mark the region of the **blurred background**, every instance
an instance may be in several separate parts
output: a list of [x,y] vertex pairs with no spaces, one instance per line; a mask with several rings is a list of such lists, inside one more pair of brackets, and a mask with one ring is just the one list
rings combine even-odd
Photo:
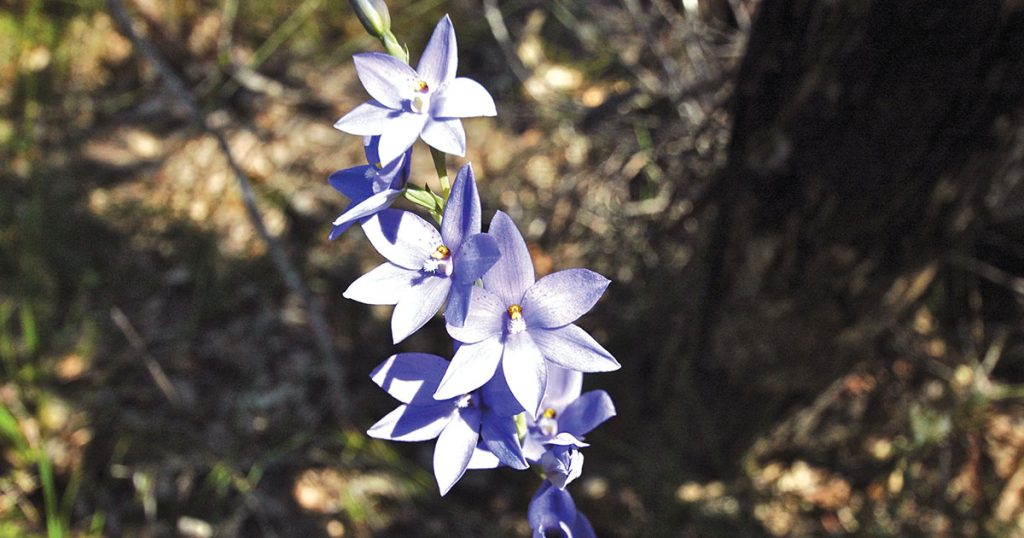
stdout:
[[[416,59],[438,18],[451,13],[460,43],[459,73],[482,82],[497,99],[498,117],[465,121],[487,221],[500,208],[518,221],[540,274],[585,265],[614,281],[583,325],[621,361],[620,372],[587,376],[585,389],[606,389],[620,413],[589,436],[584,474],[569,490],[601,536],[1021,536],[1024,527],[1024,4],[1010,0],[817,2],[776,0],[391,0],[392,27]],[[366,376],[395,351],[452,352],[439,318],[399,346],[390,346],[389,309],[344,301],[341,291],[381,260],[356,227],[334,243],[325,240],[331,223],[348,202],[325,182],[331,171],[363,163],[361,141],[330,126],[365,98],[350,55],[378,48],[342,0],[0,0],[0,536],[527,536],[526,507],[539,480],[532,472],[472,471],[442,500],[429,467],[433,444],[384,443],[363,432],[396,404]],[[434,180],[428,154],[417,146],[413,181]],[[250,189],[258,215],[248,210],[242,187]]]

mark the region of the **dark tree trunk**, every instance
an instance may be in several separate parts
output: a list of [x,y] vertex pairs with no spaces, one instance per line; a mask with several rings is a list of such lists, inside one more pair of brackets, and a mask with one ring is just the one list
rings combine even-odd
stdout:
[[[788,408],[796,398],[807,399],[859,360],[887,357],[892,348],[885,334],[937,279],[955,274],[958,260],[977,256],[979,236],[994,228],[1019,235],[1024,226],[1019,207],[1024,192],[1021,125],[1024,96],[1024,3],[1012,0],[874,1],[762,0],[735,88],[732,145],[713,225],[707,295],[692,381],[711,410],[718,438],[749,435]],[[947,296],[946,311],[954,311],[963,304]],[[725,446],[705,446],[709,456]],[[997,252],[995,266],[1009,258]]]

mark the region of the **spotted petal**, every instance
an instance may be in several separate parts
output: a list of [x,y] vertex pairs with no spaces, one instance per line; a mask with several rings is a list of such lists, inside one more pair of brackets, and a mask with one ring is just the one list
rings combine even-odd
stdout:
[[482,85],[471,79],[459,77],[453,80],[432,98],[431,115],[437,118],[460,118],[486,116],[496,116],[496,108],[493,98]]
[[596,272],[585,269],[571,269],[554,273],[541,278],[528,289],[524,295],[522,303],[523,310],[528,326],[532,327],[553,328],[564,326],[575,321],[593,307],[606,289],[610,281]]
[[547,365],[540,349],[536,346],[528,333],[521,334],[509,336],[505,343],[504,352],[502,356],[502,367],[507,383],[513,394],[526,411],[536,418],[545,389],[547,381]]
[[479,439],[480,415],[480,410],[470,407],[457,410],[457,414],[440,434],[435,447],[433,459],[434,472],[438,483],[441,495],[445,495],[464,473],[469,464]]
[[431,88],[438,89],[455,78],[458,63],[456,38],[453,26],[449,16],[445,15],[436,25],[431,37],[423,52],[416,70],[419,75]]
[[364,87],[371,96],[385,107],[392,109],[401,109],[415,83],[420,78],[413,69],[403,62],[387,54],[376,52],[355,54],[353,58],[358,76]]
[[497,211],[492,220],[488,232],[497,242],[502,257],[483,277],[484,287],[497,294],[506,307],[522,302],[524,291],[534,284],[535,276],[531,257],[525,241],[510,217],[501,211]]
[[414,281],[420,277],[420,272],[403,268],[389,262],[385,262],[359,278],[348,287],[343,294],[345,298],[366,304],[379,305],[393,305],[398,303],[404,293],[412,287]]
[[413,286],[402,295],[393,313],[391,323],[394,344],[399,343],[426,324],[440,309],[447,298],[451,285],[451,280],[447,278],[433,275],[421,275],[413,281]]
[[371,374],[370,378],[390,395],[403,403],[424,406],[436,405],[440,403],[432,397],[450,363],[441,357],[425,353],[399,353],[390,357],[377,366]]
[[571,434],[576,437],[580,437],[588,433],[603,422],[616,415],[615,407],[609,395],[604,390],[595,390],[583,394],[574,402],[566,407],[558,419],[559,431]]
[[492,339],[497,340],[502,334],[507,320],[506,307],[497,295],[482,287],[471,287],[470,292],[469,305],[462,327],[448,322],[447,327],[449,335],[457,341],[468,344],[480,342],[486,339]]
[[546,359],[561,367],[584,372],[603,372],[617,370],[620,366],[613,356],[582,329],[575,325],[571,324],[555,329],[542,329],[528,330],[531,336],[543,353]]
[[446,119],[439,119],[431,118],[426,120],[420,136],[430,146],[442,152],[460,156],[464,156],[466,151],[466,135],[461,120],[456,118]]
[[458,250],[466,238],[481,231],[481,205],[471,164],[467,163],[458,171],[450,192],[449,198],[446,204],[441,225],[441,234],[445,244],[453,251]]
[[451,421],[455,413],[455,407],[449,403],[441,403],[433,406],[421,406],[401,405],[372,426],[367,433],[370,437],[395,441],[414,442],[436,438]]
[[356,107],[334,123],[335,128],[346,133],[361,136],[378,135],[383,132],[385,125],[393,116],[397,115],[398,111],[388,108],[376,100],[370,100]]
[[439,400],[454,398],[471,392],[482,386],[494,375],[502,354],[502,345],[495,337],[477,343],[460,345],[456,352],[434,397]]
[[377,251],[391,262],[406,269],[421,270],[424,263],[441,243],[440,234],[431,224],[413,213],[394,209],[389,209],[380,212],[362,223],[363,232]]

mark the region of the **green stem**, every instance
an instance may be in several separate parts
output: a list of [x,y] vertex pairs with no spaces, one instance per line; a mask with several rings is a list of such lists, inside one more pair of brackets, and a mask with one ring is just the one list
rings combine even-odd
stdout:
[[446,154],[432,147],[430,149],[432,158],[441,188],[441,196],[446,205],[451,189],[446,166]]

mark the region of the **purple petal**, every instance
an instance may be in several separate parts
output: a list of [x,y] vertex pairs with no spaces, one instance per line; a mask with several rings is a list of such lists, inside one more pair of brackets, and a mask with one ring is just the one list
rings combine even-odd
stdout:
[[413,213],[392,209],[387,209],[376,214],[362,223],[362,228],[364,233],[379,253],[396,265],[417,271],[422,269],[424,261],[428,260],[437,247],[442,244],[440,234],[431,224]]
[[342,117],[334,124],[335,128],[346,133],[361,136],[370,136],[382,133],[386,124],[398,112],[386,107],[376,100],[370,100],[358,106]]
[[547,275],[539,280],[525,292],[522,304],[524,316],[529,327],[555,328],[574,322],[593,307],[606,289],[610,281],[597,273],[586,269],[570,269]]
[[488,339],[497,340],[503,332],[507,318],[506,307],[498,296],[484,288],[472,287],[470,291],[469,308],[462,327],[448,323],[447,329],[450,336],[456,340],[468,344],[472,344]]
[[455,254],[454,272],[451,277],[456,283],[464,285],[471,285],[481,278],[500,259],[501,255],[497,242],[491,235],[478,233],[467,238]]
[[428,116],[411,112],[400,112],[389,117],[380,133],[380,141],[378,147],[378,152],[382,163],[389,163],[395,160],[409,149],[424,130],[424,126],[428,121]]
[[587,373],[592,372],[603,372],[616,370],[621,367],[615,358],[582,329],[575,325],[571,324],[555,329],[534,329],[528,331],[546,359],[562,367]]
[[471,392],[481,387],[494,375],[502,354],[502,344],[496,339],[489,339],[477,343],[460,345],[456,352],[434,397],[438,401],[457,397]]
[[352,201],[360,201],[370,197],[374,194],[373,185],[373,181],[377,175],[369,165],[362,165],[354,167],[336,171],[329,176],[328,181],[330,185]]
[[433,96],[431,102],[431,115],[435,118],[464,118],[469,117],[496,116],[496,108],[493,98],[483,86],[474,80],[460,77],[453,80],[438,93]]
[[386,190],[371,196],[357,203],[351,204],[333,223],[333,227],[329,237],[330,240],[334,240],[344,232],[349,227],[356,222],[391,206],[392,203],[403,194],[403,190]]
[[367,433],[370,437],[395,441],[413,442],[429,440],[437,437],[453,419],[456,415],[454,407],[448,403],[443,403],[438,405],[428,406],[417,406],[401,405],[372,426]]
[[507,338],[502,357],[502,368],[510,390],[529,415],[536,417],[544,393],[547,380],[547,364],[540,349],[535,345],[528,332],[516,335],[512,335]]
[[472,285],[463,285],[454,282],[449,293],[448,302],[445,308],[444,315],[446,323],[458,328],[464,326],[466,317],[469,311],[469,304]]
[[425,123],[420,134],[425,143],[442,152],[464,157],[466,149],[466,135],[460,119],[440,119],[430,118]]
[[493,469],[498,467],[502,464],[499,459],[482,445],[478,444],[474,451],[467,468],[471,470],[482,469]]
[[445,495],[464,473],[471,459],[479,438],[480,410],[473,408],[465,408],[459,410],[457,415],[439,435],[434,451],[433,462],[434,471],[439,487],[441,495]]
[[488,410],[488,414],[498,417],[511,417],[518,414],[524,410],[510,390],[504,375],[496,375],[480,389],[481,397],[484,407]]
[[582,512],[577,512],[575,521],[571,526],[572,538],[596,538],[596,534],[591,524]]
[[609,395],[604,390],[595,390],[582,395],[565,409],[558,417],[559,431],[569,433],[576,437],[580,437],[588,433],[603,422],[616,415],[615,407]]
[[430,39],[423,52],[416,70],[419,75],[432,89],[437,90],[447,83],[454,79],[457,68],[457,44],[454,29],[449,16],[445,15],[437,24]]
[[405,404],[424,406],[436,405],[440,403],[433,399],[433,394],[440,382],[449,363],[442,357],[425,353],[400,353],[390,357],[375,368],[370,377],[373,381],[390,395]]
[[544,536],[544,532],[550,530],[566,530],[576,519],[577,509],[569,493],[554,486],[546,480],[536,492],[529,505],[528,512],[528,520],[531,527],[535,532],[535,536]]
[[488,450],[498,458],[501,463],[514,469],[521,470],[528,468],[528,464],[523,455],[514,420],[510,417],[499,418],[495,417],[486,417],[481,423],[481,435]]
[[419,272],[400,267],[389,262],[385,262],[359,278],[350,285],[343,294],[345,298],[366,304],[377,305],[393,305],[398,303],[402,296],[413,284],[413,280],[419,276]]
[[579,398],[581,392],[583,380],[583,373],[563,368],[548,362],[548,380],[544,398],[543,407],[554,409],[560,416],[568,405]]
[[451,280],[444,277],[429,275],[421,275],[413,281],[413,287],[402,295],[393,313],[391,321],[393,340],[395,344],[399,343],[419,329],[439,311],[447,298],[451,285]]
[[563,489],[570,483],[581,475],[584,458],[582,452],[572,447],[560,447],[543,453],[540,463],[549,481],[558,488]]
[[454,252],[460,248],[465,238],[481,232],[481,205],[471,164],[467,163],[458,171],[445,208],[441,225],[441,234],[445,244]]
[[501,211],[497,211],[492,220],[488,232],[497,242],[501,258],[483,277],[484,287],[496,293],[506,307],[522,302],[524,292],[534,283],[535,278],[532,260],[525,241],[510,217]]
[[368,164],[372,165],[377,178],[374,187],[376,193],[386,189],[402,189],[409,180],[412,147],[391,162],[382,163],[379,154],[379,149],[380,136],[364,137],[364,148]]
[[387,54],[376,52],[356,54],[353,57],[358,77],[369,94],[382,105],[391,109],[401,109],[406,99],[413,89],[419,77],[413,69],[401,61]]

